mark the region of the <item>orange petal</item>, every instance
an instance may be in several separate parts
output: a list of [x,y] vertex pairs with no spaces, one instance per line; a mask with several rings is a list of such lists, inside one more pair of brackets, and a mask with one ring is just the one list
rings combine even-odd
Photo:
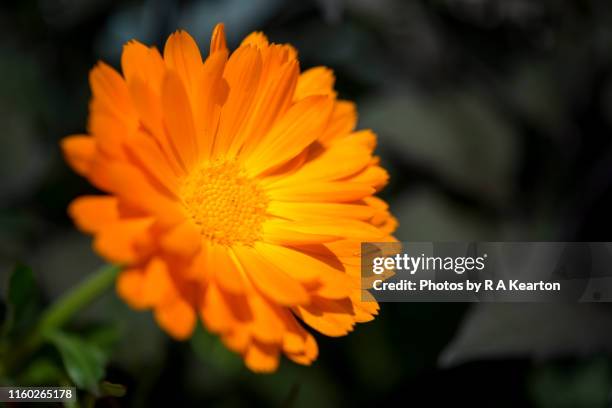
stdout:
[[247,156],[245,162],[245,167],[252,176],[257,176],[266,170],[289,160],[296,156],[316,139],[329,117],[333,104],[327,96],[313,96],[302,100],[293,105],[278,121],[254,149],[252,153]]
[[244,153],[248,156],[253,148],[257,146],[259,142],[272,126],[286,111],[289,107],[291,103],[299,72],[298,61],[292,60],[279,67],[269,79],[261,83],[261,86],[257,93],[249,117],[244,126],[239,132],[239,136],[234,139],[229,151],[230,155],[236,154],[244,145]]
[[[361,323],[370,321],[374,319],[374,316],[378,314],[379,307],[377,302],[372,297],[372,301],[361,301],[361,291],[356,291],[354,295],[351,296],[355,312],[355,321]],[[367,296],[371,296],[368,291],[363,291]]]
[[342,240],[327,244],[318,246],[311,246],[303,249],[306,251],[315,253],[322,256],[326,256],[333,255],[339,257],[361,257],[361,242],[358,240]]
[[94,242],[94,247],[97,252],[105,258],[113,262],[124,264],[132,264],[137,262],[144,254],[139,251],[138,242],[142,241],[153,221],[151,218],[134,219],[123,220],[102,228],[96,236]]
[[281,317],[281,311],[280,307],[274,305],[258,294],[254,292],[247,296],[247,297],[253,316],[249,326],[254,338],[266,343],[281,343],[285,330],[285,325]]
[[358,220],[344,219],[340,218],[335,220],[313,220],[302,222],[290,222],[286,224],[293,226],[293,229],[305,233],[318,233],[339,238],[353,238],[365,241],[374,241],[379,238],[382,238],[385,234],[375,227],[368,223]]
[[207,268],[213,275],[221,288],[231,293],[240,295],[244,293],[245,289],[245,277],[240,265],[232,253],[231,249],[212,243],[207,243],[207,257],[206,262]]
[[115,160],[104,155],[100,154],[96,154],[93,158],[91,163],[89,172],[87,175],[88,180],[96,187],[101,190],[107,192],[111,192],[113,183],[111,178],[106,169],[108,163]]
[[181,79],[175,72],[169,71],[166,75],[162,87],[162,104],[165,122],[167,126],[170,137],[171,144],[175,147],[181,161],[186,170],[191,169],[196,163],[198,156],[198,150],[191,105]]
[[346,202],[359,200],[375,193],[375,189],[371,185],[362,183],[334,181],[332,182],[320,182],[316,181],[301,185],[281,186],[277,188],[273,186],[268,189],[268,197],[272,200],[295,202]]
[[196,315],[192,306],[181,298],[177,296],[172,302],[156,306],[154,315],[156,320],[161,327],[173,337],[178,340],[184,340],[188,338],[194,330],[196,323]]
[[345,219],[340,218],[335,220],[322,220],[290,223],[295,225],[294,229],[307,233],[317,231],[321,234],[324,234],[341,238],[352,238],[371,241],[384,235],[376,228],[370,224],[359,220]]
[[261,32],[257,31],[251,33],[245,37],[242,41],[240,45],[252,45],[260,49],[267,48],[269,44],[267,37]]
[[143,281],[143,274],[141,270],[137,269],[127,269],[122,271],[117,278],[116,287],[117,294],[129,305],[133,308],[140,310],[145,309],[149,306],[142,294]]
[[226,300],[223,296],[216,283],[211,282],[206,288],[206,293],[201,308],[201,316],[203,321],[211,332],[220,333],[229,330],[234,322],[235,319]]
[[[287,44],[273,44],[267,45],[263,43],[259,43],[259,44],[254,45],[259,48],[262,54],[263,63],[262,70],[262,83],[267,83],[275,80],[273,79],[278,76],[278,72],[282,66],[287,64],[298,63],[297,52],[293,47]],[[292,91],[292,95],[288,95],[292,98],[294,93],[293,88]]]
[[148,263],[146,267],[141,290],[142,292],[143,302],[151,306],[159,305],[168,301],[168,299],[177,296],[177,293],[173,282],[168,270],[167,264],[159,258],[153,258]]
[[241,127],[247,118],[255,97],[259,84],[262,66],[262,61],[260,53],[255,47],[249,46],[245,46],[237,49],[230,57],[225,67],[224,77],[228,84],[229,88],[229,92],[227,100],[222,109],[217,135],[215,141],[213,152],[215,154],[225,154],[228,150]]
[[224,345],[229,349],[235,352],[240,353],[244,353],[250,342],[251,338],[249,331],[239,328],[240,329],[233,330],[223,334],[221,339]]
[[263,243],[259,243],[254,246],[258,253],[269,261],[274,263],[279,268],[283,270],[293,278],[301,282],[314,284],[313,288],[320,292],[320,294],[333,298],[340,298],[348,296],[358,284],[349,276],[318,257],[312,256],[301,251],[294,249],[281,246]]
[[229,90],[227,83],[222,77],[227,59],[227,51],[220,51],[209,57],[205,62],[201,74],[199,85],[196,91],[196,127],[199,140],[200,156],[205,159],[209,158],[211,154],[220,117],[222,105],[225,103]]
[[285,202],[271,201],[266,210],[268,214],[286,219],[299,220],[305,220],[349,218],[360,220],[368,220],[374,216],[375,210],[366,205],[338,203],[296,202]]
[[164,72],[164,62],[158,50],[153,47],[148,47],[134,39],[124,45],[121,60],[122,71],[128,83],[137,78],[150,86],[159,93],[160,87]]
[[334,181],[354,175],[362,170],[371,163],[371,154],[365,147],[359,146],[348,146],[345,144],[339,144],[323,151],[320,155],[313,159],[308,161],[297,171],[285,177],[279,178],[268,186],[272,187],[289,186],[302,183],[308,181]]
[[164,59],[169,69],[175,71],[181,79],[189,95],[195,89],[202,67],[202,58],[198,47],[195,41],[187,32],[179,30],[171,35],[166,42],[164,49]]
[[170,196],[175,196],[179,186],[178,176],[174,171],[169,161],[153,138],[147,133],[140,131],[132,137],[128,146],[128,150],[132,158],[158,182],[159,182]]
[[96,153],[96,143],[92,137],[83,135],[75,135],[63,138],[61,142],[61,147],[67,162],[77,173],[83,176],[88,176],[92,161]]
[[300,252],[283,246],[262,242],[257,242],[254,247],[258,253],[270,262],[274,262],[281,269],[285,271],[293,278],[301,282],[311,282],[317,280],[320,275],[326,272],[329,266],[309,263],[304,264],[303,262],[308,260],[303,257],[309,257]]
[[286,352],[287,357],[293,361],[299,364],[306,365],[310,365],[317,358],[318,354],[318,347],[316,342],[313,336],[308,333],[307,337],[305,342],[304,351],[300,353],[294,353]]
[[309,296],[305,289],[295,280],[273,263],[263,257],[256,251],[248,247],[235,247],[234,251],[242,266],[252,282],[265,295],[282,305],[289,305],[304,304],[309,301]]
[[187,220],[184,222],[179,224],[172,229],[165,235],[163,237],[160,243],[162,248],[172,254],[180,256],[184,258],[191,258],[199,251],[202,243],[202,236],[199,230],[191,221]]
[[151,88],[151,87],[138,78],[130,81],[130,93],[142,126],[159,144],[163,154],[172,170],[174,174],[179,175],[185,173],[180,164],[180,160],[177,156],[173,147],[164,128],[162,104],[160,99]]
[[210,54],[220,51],[227,51],[226,39],[225,34],[224,23],[219,23],[214,27],[210,43]]
[[212,277],[212,273],[208,270],[207,263],[207,240],[202,239],[202,244],[199,251],[197,253],[191,260],[185,271],[184,276],[186,279],[197,282],[204,286],[208,284]]
[[112,191],[128,204],[149,214],[154,214],[161,224],[171,226],[184,220],[184,215],[177,202],[173,200],[162,192],[156,189],[149,181],[141,171],[134,167],[125,163],[114,162],[102,163],[100,171],[108,177],[108,187]]
[[275,345],[266,345],[256,342],[252,342],[248,348],[244,356],[245,363],[249,369],[253,371],[253,372],[266,373],[274,372],[278,367],[279,363],[279,346]]
[[312,304],[305,306],[297,306],[294,310],[301,319],[311,327],[328,336],[335,337],[345,335],[352,330],[355,323],[353,316],[352,305],[349,299],[337,300],[326,300],[318,298],[314,298]]
[[116,197],[108,196],[83,196],[74,200],[69,206],[68,211],[71,217],[79,228],[83,231],[89,233],[95,233],[102,229],[107,225],[117,222],[119,217]]
[[85,135],[74,135],[62,139],[61,146],[65,157],[70,166],[79,174],[85,176],[89,173],[92,161],[96,152],[96,146],[93,138]]
[[296,320],[294,316],[291,312],[284,310],[281,317],[285,326],[285,332],[283,338],[283,350],[290,353],[300,353],[304,352],[305,344],[307,333],[301,325]]
[[386,170],[379,166],[370,166],[360,173],[349,178],[350,182],[366,183],[378,190],[385,186],[388,183],[389,175]]
[[335,95],[333,88],[335,80],[334,74],[332,70],[323,66],[319,66],[308,69],[300,75],[295,93],[295,99],[298,100],[314,95],[328,95],[332,96]]
[[130,127],[124,122],[118,119],[110,113],[91,109],[88,121],[88,131],[95,139],[97,148],[99,152],[104,153],[107,157],[115,159],[124,159],[125,157],[123,149],[123,145],[125,141],[129,140],[131,136],[136,130],[135,126]]
[[245,296],[238,296],[227,293],[220,290],[216,282],[212,281],[207,285],[205,295],[201,307],[201,313],[202,319],[208,328],[212,331],[218,333],[225,332],[234,329],[238,326],[244,326],[249,322],[253,320],[252,312]]
[[356,144],[360,145],[366,148],[370,151],[372,151],[375,149],[377,142],[377,136],[372,130],[368,129],[364,129],[350,133],[344,137],[336,138],[331,141],[331,145],[338,143],[350,143],[351,145]]
[[317,358],[318,354],[318,348],[317,343],[313,336],[309,333],[307,333],[304,355],[307,359],[313,360]]
[[336,138],[349,134],[355,127],[357,123],[357,115],[355,103],[348,101],[336,101],[329,123],[324,132],[320,137],[320,140],[324,145],[332,141]]
[[264,241],[281,245],[298,245],[329,242],[339,239],[338,236],[321,233],[314,228],[304,229],[300,230],[300,226],[305,226],[309,227],[308,224],[299,224],[294,222],[290,222],[278,220],[268,220],[263,224],[262,233]]
[[112,67],[100,61],[90,72],[90,84],[93,96],[90,108],[93,111],[98,111],[105,112],[112,115],[124,123],[129,127],[137,127],[137,120],[129,95],[128,89],[126,84],[122,77]]

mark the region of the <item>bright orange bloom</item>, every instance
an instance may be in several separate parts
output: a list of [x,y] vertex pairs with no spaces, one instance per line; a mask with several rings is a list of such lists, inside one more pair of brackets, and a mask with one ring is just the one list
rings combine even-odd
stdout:
[[376,137],[370,130],[354,131],[357,117],[353,103],[336,99],[333,73],[322,66],[301,73],[295,49],[288,45],[270,44],[262,33],[253,33],[231,54],[227,51],[223,24],[213,31],[209,56],[203,62],[197,44],[182,30],[169,37],[162,54],[133,40],[125,45],[121,61],[123,76],[102,62],[91,71],[90,80],[93,95],[90,105],[89,134],[69,136],[61,142],[69,165],[108,195],[79,197],[68,210],[80,230],[95,235],[94,248],[105,259],[125,266],[117,281],[117,292],[135,309],[152,309],[158,324],[174,338],[185,339],[192,334],[198,315],[209,330],[218,334],[228,348],[242,355],[247,366],[254,371],[275,371],[281,352],[296,363],[309,364],[317,357],[317,343],[299,321],[328,336],[346,335],[357,323],[371,320],[379,308],[375,302],[361,302],[359,259],[360,241],[389,241],[396,224],[385,203],[373,195],[389,178],[372,155]]

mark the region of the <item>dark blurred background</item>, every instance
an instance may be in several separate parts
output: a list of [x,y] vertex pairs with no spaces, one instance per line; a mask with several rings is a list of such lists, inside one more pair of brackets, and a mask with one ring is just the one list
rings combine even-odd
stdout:
[[[357,101],[361,127],[371,127],[379,134],[379,153],[393,178],[383,194],[401,223],[397,235],[400,240],[577,241],[612,241],[612,1],[461,0],[329,0],[307,1],[255,0],[194,1],[28,0],[4,1],[0,7],[0,269],[2,283],[17,260],[32,267],[45,303],[53,299],[103,263],[90,250],[90,239],[76,231],[65,213],[68,203],[78,195],[96,192],[64,164],[57,142],[65,135],[85,131],[89,93],[87,72],[99,58],[118,68],[122,44],[133,38],[162,48],[166,36],[179,27],[189,30],[205,53],[213,24],[224,21],[232,48],[252,30],[263,30],[273,42],[290,42],[298,47],[302,68],[325,64],[335,70],[340,97]],[[93,326],[105,345],[113,344],[106,379],[127,386],[125,398],[98,400],[98,406],[260,406],[325,407],[394,404],[410,406],[557,407],[610,407],[612,384],[612,308],[599,305],[551,305],[384,304],[376,321],[359,326],[348,338],[332,339],[319,336],[320,357],[312,367],[300,367],[285,361],[274,375],[254,375],[243,367],[241,361],[200,328],[192,341],[176,344],[159,331],[149,314],[131,311],[111,293],[81,314],[71,329],[90,333]],[[22,382],[43,382],[39,371],[22,373]]]

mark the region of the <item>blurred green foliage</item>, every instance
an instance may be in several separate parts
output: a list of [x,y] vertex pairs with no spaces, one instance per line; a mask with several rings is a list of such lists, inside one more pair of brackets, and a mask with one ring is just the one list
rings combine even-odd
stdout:
[[[24,265],[17,265],[9,276],[8,290],[5,297],[8,303],[8,318],[3,323],[0,333],[0,383],[4,385],[36,385],[57,386],[74,385],[80,389],[80,398],[93,403],[97,397],[111,396],[118,397],[125,395],[125,388],[121,385],[103,381],[106,367],[118,338],[118,332],[111,324],[102,326],[82,327],[78,333],[68,333],[58,326],[53,327],[45,323],[43,309],[37,285],[32,270]],[[37,341],[38,336],[42,336],[41,341]],[[79,406],[79,400],[73,406]]]
[[23,265],[17,265],[13,271],[10,277],[7,297],[9,308],[9,316],[3,328],[3,332],[14,337],[23,335],[28,328],[32,325],[39,313],[41,308],[40,297],[34,277],[31,269]]
[[530,390],[537,404],[543,408],[564,407],[603,407],[609,402],[610,386],[612,379],[612,368],[609,362],[603,359],[594,359],[575,364],[565,364],[559,363],[537,367],[531,375],[532,379]]
[[70,378],[78,387],[95,393],[99,393],[99,383],[102,379],[104,375],[104,367],[106,364],[106,358],[101,350],[93,345],[89,344],[78,336],[57,331],[47,334],[47,340],[57,348],[62,358],[63,363]]

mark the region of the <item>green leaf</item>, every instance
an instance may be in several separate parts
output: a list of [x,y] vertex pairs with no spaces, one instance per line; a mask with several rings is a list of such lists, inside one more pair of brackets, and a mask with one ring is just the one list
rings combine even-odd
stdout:
[[29,328],[35,321],[39,311],[40,299],[38,289],[31,269],[23,265],[19,264],[14,268],[9,281],[8,292],[8,302],[9,314],[5,329],[7,332],[20,333]]
[[217,389],[237,378],[244,370],[244,365],[241,358],[236,354],[227,349],[221,342],[218,337],[210,333],[203,328],[199,323],[194,332],[190,341],[191,346],[199,360],[205,367],[199,376],[201,382],[200,386],[212,390]]
[[35,284],[33,274],[30,268],[20,264],[18,264],[14,269],[10,279],[8,298],[10,303],[18,310],[24,306],[34,293],[33,289]]
[[120,339],[120,331],[117,325],[106,324],[102,325],[93,326],[88,330],[83,332],[83,336],[87,343],[95,346],[103,352],[104,356],[108,359],[114,351]]
[[191,344],[195,352],[202,361],[222,371],[227,374],[234,374],[242,370],[243,366],[242,359],[236,354],[227,349],[221,342],[219,338],[205,330],[201,325],[198,325],[191,339]]
[[57,365],[59,364],[51,359],[45,357],[41,357],[28,364],[27,368],[19,375],[18,383],[24,385],[42,385],[59,384],[65,376],[62,369]]
[[584,361],[551,363],[536,367],[530,377],[529,390],[535,406],[543,408],[599,407],[604,407],[609,399],[610,386],[612,385],[612,374],[609,363],[603,358],[594,358]]
[[119,397],[123,397],[126,393],[126,388],[124,385],[112,383],[107,381],[103,381],[100,385],[101,394],[105,396]]
[[66,371],[71,379],[78,388],[85,389],[95,394],[99,393],[99,383],[104,376],[106,360],[103,353],[99,347],[88,343],[73,335],[58,331],[46,334],[47,340],[51,342],[59,351],[63,361]]
[[434,241],[442,239],[450,241],[475,240],[494,240],[499,229],[494,220],[489,218],[475,210],[465,207],[457,206],[444,195],[434,189],[422,187],[413,189],[409,192],[391,198],[390,205],[399,221],[399,227],[397,234],[402,240],[427,241]]
[[292,408],[296,406],[296,402],[297,402],[300,391],[300,383],[295,383],[291,388],[288,394],[281,405],[281,407],[288,408]]
[[477,89],[466,88],[437,95],[428,95],[412,92],[372,99],[360,106],[360,124],[365,128],[375,129],[380,138],[380,153],[384,159],[386,155],[392,154],[409,160],[465,193],[502,206],[513,195],[518,149],[517,138],[513,125],[500,115]]
[[0,300],[0,327],[1,329],[4,325],[6,321],[7,313],[7,309],[6,304],[4,301]]
[[543,303],[539,304],[519,303],[479,303],[473,305],[466,315],[454,338],[442,353],[439,362],[445,368],[459,365],[467,362],[495,358],[510,358],[514,357],[533,358],[540,360],[571,356],[581,356],[588,352],[612,352],[612,315],[609,307],[602,304],[571,304]]

